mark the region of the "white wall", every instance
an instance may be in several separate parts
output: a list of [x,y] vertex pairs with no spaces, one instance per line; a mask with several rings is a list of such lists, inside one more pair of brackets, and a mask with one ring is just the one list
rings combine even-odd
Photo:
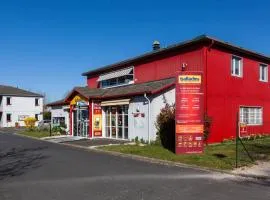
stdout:
[[[11,97],[11,105],[6,105],[7,99],[7,96],[2,96],[2,100],[0,105],[2,112],[2,116],[0,124],[3,127],[14,127],[16,122],[18,122],[20,126],[25,126],[24,121],[19,121],[19,116],[26,115],[24,116],[35,117],[35,114],[39,114],[38,117],[38,121],[36,122],[36,126],[40,120],[41,121],[43,118],[42,111],[43,113],[43,98],[39,97],[26,97],[8,96],[9,97]],[[11,114],[11,121],[7,123],[7,114]],[[39,100],[39,105],[35,107],[35,99],[38,98]]]
[[[140,141],[141,137],[144,141],[148,141],[148,103],[144,96],[137,96],[132,99],[129,106],[129,139],[133,139],[137,136]],[[152,141],[156,140],[156,136],[157,130],[155,125],[157,117],[161,110],[165,105],[164,98],[165,96],[165,98],[169,104],[171,104],[175,103],[175,89],[173,88],[154,96],[149,96],[147,97],[151,100],[150,119],[150,140]],[[144,113],[146,115],[143,117],[139,117],[135,118],[133,113],[136,113],[136,109],[139,109],[140,113]]]
[[[130,102],[129,107],[129,139],[135,139],[137,136],[139,140],[142,139],[145,141],[148,141],[148,101],[143,97],[145,96],[136,96],[138,97],[134,97]],[[142,113],[144,114],[144,118],[140,115],[136,117],[133,115],[137,113]],[[156,139],[151,136],[150,134],[150,139],[152,140]]]
[[53,118],[56,117],[65,117],[65,123],[67,127],[67,129],[71,128],[69,126],[70,122],[69,115],[69,111],[65,111],[64,109],[69,109],[69,105],[65,105],[63,106],[54,106],[50,107],[51,115],[51,122],[53,122]]
[[167,103],[171,104],[175,103],[175,88],[172,88],[172,89],[165,91],[167,92],[161,93],[153,97],[151,103],[151,124],[152,128],[151,129],[151,134],[152,138],[155,137],[156,137],[157,130],[155,125],[157,117],[159,114],[162,108],[164,108],[165,105],[164,98],[167,100]]
[[[148,109],[148,102],[144,96],[135,96],[137,97],[133,97],[130,101],[128,113],[129,119],[128,123],[129,125],[129,138],[130,140],[135,139],[137,136],[139,140],[142,139],[147,142],[148,140],[148,116],[149,118]],[[150,140],[152,141],[156,140],[156,136],[157,130],[155,125],[157,117],[161,110],[165,105],[163,96],[164,96],[169,104],[175,103],[175,89],[173,88],[154,96],[149,96],[147,97],[151,99],[151,108],[150,113],[151,111],[150,120]],[[102,132],[103,137],[107,137],[105,135],[105,113],[103,109],[102,116],[103,116],[102,123]],[[139,116],[136,117],[133,115],[137,113],[143,113],[145,117]]]

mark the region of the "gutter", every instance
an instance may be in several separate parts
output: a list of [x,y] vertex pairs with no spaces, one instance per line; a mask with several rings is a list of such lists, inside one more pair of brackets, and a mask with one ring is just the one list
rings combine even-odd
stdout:
[[151,110],[151,102],[149,98],[147,96],[145,92],[144,95],[145,98],[148,102],[148,144],[150,144],[150,126],[151,120],[150,122]]

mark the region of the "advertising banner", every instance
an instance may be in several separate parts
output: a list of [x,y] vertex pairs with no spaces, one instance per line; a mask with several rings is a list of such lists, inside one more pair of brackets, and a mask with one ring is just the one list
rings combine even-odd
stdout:
[[202,72],[184,72],[182,71],[177,74],[176,85],[176,111],[175,116],[176,126],[176,130],[175,135],[176,145],[175,150],[176,154],[191,153],[203,153],[203,137],[204,125],[203,118],[204,120],[203,95],[203,83]]
[[94,137],[101,137],[102,135],[102,111],[100,103],[94,103],[93,106],[93,133]]

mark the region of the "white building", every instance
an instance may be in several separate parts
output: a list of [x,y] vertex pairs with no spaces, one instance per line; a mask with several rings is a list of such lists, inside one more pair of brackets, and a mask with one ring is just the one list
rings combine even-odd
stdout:
[[64,124],[67,128],[68,131],[69,127],[69,120],[70,122],[69,116],[69,112],[70,108],[69,104],[64,102],[64,100],[60,100],[58,101],[52,102],[46,105],[49,110],[50,110],[51,114],[51,118],[52,126],[59,126]]
[[37,119],[36,126],[43,118],[43,114],[42,116],[43,108],[43,96],[39,94],[31,92],[14,87],[10,86],[0,85],[0,127],[14,127],[18,125],[19,126],[25,126],[24,119],[27,117],[34,117]]

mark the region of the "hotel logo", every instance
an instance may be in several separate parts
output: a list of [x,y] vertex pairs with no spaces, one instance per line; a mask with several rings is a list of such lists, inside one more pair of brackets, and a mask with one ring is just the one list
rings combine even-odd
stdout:
[[178,78],[178,83],[181,84],[201,84],[201,75],[179,75]]

